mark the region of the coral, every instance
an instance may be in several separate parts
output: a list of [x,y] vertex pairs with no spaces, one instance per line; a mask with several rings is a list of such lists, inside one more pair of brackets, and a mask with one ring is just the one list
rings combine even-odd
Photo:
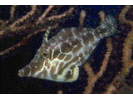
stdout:
[[[108,94],[113,93],[133,93],[133,80],[132,82],[133,72],[133,23],[132,17],[133,7],[131,6],[118,6],[118,9],[114,9],[114,15],[118,23],[118,29],[115,35],[105,38],[101,41],[99,45],[88,60],[87,60],[85,64],[81,66],[80,74],[79,78],[76,82],[70,83],[58,83],[45,80],[41,80],[32,78],[19,78],[17,75],[17,71],[28,63],[29,63],[30,58],[31,60],[35,53],[32,53],[32,51],[37,52],[33,49],[37,49],[36,45],[40,44],[42,38],[37,38],[41,32],[45,32],[49,26],[53,29],[50,30],[55,33],[63,27],[70,27],[77,26],[81,27],[92,26],[97,26],[103,21],[105,16],[113,10],[108,9],[110,11],[104,10],[109,6],[102,6],[98,11],[94,10],[93,6],[73,7],[73,6],[68,7],[64,6],[45,6],[43,10],[40,10],[39,6],[32,6],[30,10],[25,14],[21,17],[17,16],[17,10],[20,6],[12,6],[10,9],[10,18],[7,20],[0,20],[0,44],[1,48],[0,55],[1,58],[0,61],[2,69],[1,71],[2,77],[1,76],[2,83],[1,81],[2,88],[1,92],[4,93],[58,93],[60,94],[65,93],[69,94],[70,93],[90,93],[94,94],[99,93],[99,94],[104,93]],[[85,8],[88,7],[89,9]],[[77,17],[75,16],[80,15]]]
[[[124,42],[123,45],[123,49],[122,64],[123,66],[121,67],[121,71],[117,73],[117,74],[113,79],[113,80],[107,87],[105,92],[102,93],[104,93],[111,94],[109,93],[114,93],[120,85],[122,81],[123,82],[127,74],[128,75],[129,73],[131,68],[133,68],[133,62],[131,58],[132,53],[133,49],[132,51],[133,41],[133,27],[132,27],[130,32],[128,33],[127,37]],[[85,69],[87,72],[89,77],[88,80],[88,85],[85,89],[84,93],[91,93],[92,89],[94,86],[96,81],[97,81],[99,77],[95,77],[97,76],[95,75],[94,74],[90,66],[91,65],[86,64],[88,65],[85,65]],[[125,23],[131,25],[131,26],[133,25],[133,21],[130,21],[125,18],[125,14],[128,12],[131,7],[129,6],[125,6],[125,7],[121,12],[119,16],[119,20],[121,23]],[[100,17],[101,19],[101,23],[104,19],[105,14],[103,12],[99,12]],[[101,65],[100,70],[97,74],[101,71],[102,71],[102,72],[101,76],[103,74],[105,69],[107,68],[105,67],[105,68],[102,66]],[[102,63],[104,66],[107,66],[108,60],[106,60],[105,57]],[[112,46],[109,47],[108,45],[108,50],[111,49],[112,51]],[[106,56],[108,55],[106,53],[105,56],[110,57],[110,55]],[[105,52],[107,53],[110,51]]]
[[86,71],[87,71],[88,77],[89,77],[88,80],[88,84],[86,88],[85,89],[84,93],[86,94],[91,93],[93,86],[94,88],[95,83],[97,80],[97,79],[101,77],[106,69],[110,55],[112,51],[112,48],[111,39],[108,39],[107,42],[107,51],[104,58],[103,63],[102,61],[102,66],[101,66],[99,71],[95,76],[94,72],[93,72],[91,67],[88,63],[84,66]]
[[30,11],[25,15],[21,18],[17,20],[14,21],[15,14],[14,16],[14,14],[17,7],[18,6],[12,6],[11,8],[10,15],[10,19],[6,21],[2,20],[0,21],[1,23],[0,38],[3,39],[5,38],[3,37],[9,36],[9,34],[13,35],[17,35],[19,32],[19,36],[21,33],[21,37],[22,36],[26,34],[28,36],[23,37],[23,39],[19,42],[16,44],[12,46],[7,48],[7,49],[0,52],[0,56],[5,55],[5,54],[10,52],[17,48],[17,47],[21,47],[20,46],[25,44],[26,41],[34,35],[38,34],[40,32],[44,32],[49,28],[47,27],[51,27],[51,29],[53,29],[57,28],[59,23],[61,22],[64,17],[68,16],[73,12],[74,8],[75,7],[71,7],[68,11],[66,11],[61,14],[48,16],[49,12],[56,6],[50,5],[52,6],[48,6],[48,8],[44,11],[42,15],[39,16],[33,20],[34,15],[35,16],[37,16],[36,14],[38,10],[36,5],[32,6],[32,7],[31,11]]

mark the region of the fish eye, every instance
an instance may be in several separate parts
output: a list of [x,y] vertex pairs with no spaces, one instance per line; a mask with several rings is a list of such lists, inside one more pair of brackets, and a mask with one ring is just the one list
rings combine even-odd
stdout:
[[41,55],[43,58],[47,58],[48,56],[48,52],[42,52]]

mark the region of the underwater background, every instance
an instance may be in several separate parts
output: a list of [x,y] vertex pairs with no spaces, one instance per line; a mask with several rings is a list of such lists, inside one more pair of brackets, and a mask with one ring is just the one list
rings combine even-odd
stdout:
[[[39,32],[38,34],[33,36],[23,45],[10,52],[3,55],[0,55],[0,63],[1,71],[0,69],[1,77],[1,89],[0,89],[2,94],[18,94],[16,93],[25,94],[53,94],[60,93],[60,91],[65,94],[79,94],[84,93],[88,83],[88,76],[86,71],[84,68],[84,63],[80,68],[80,72],[79,78],[75,82],[69,83],[62,83],[45,80],[38,79],[34,78],[22,78],[18,76],[18,70],[22,68],[28,64],[33,58],[37,50],[41,44],[43,36],[45,32]],[[124,41],[131,29],[131,26],[126,24],[121,24],[118,20],[119,15],[122,10],[125,6],[123,5],[77,5],[79,6],[75,6],[74,12],[72,16],[70,16],[65,19],[60,19],[63,21],[59,23],[59,28],[57,28],[52,30],[49,38],[56,35],[62,28],[71,27],[78,27],[79,23],[79,17],[81,10],[85,10],[86,12],[86,16],[84,20],[84,26],[82,27],[90,27],[95,28],[99,26],[100,20],[98,12],[102,11],[106,14],[104,16],[111,15],[116,19],[118,26],[117,30],[118,30],[115,35],[102,39],[94,51],[86,62],[88,62],[91,66],[93,70],[94,74],[98,73],[99,71],[105,55],[106,53],[106,39],[111,37],[112,41],[113,49],[109,59],[107,67],[105,71],[101,77],[97,79],[97,80],[91,91],[92,94],[98,94],[105,93],[106,90],[123,67],[122,61],[123,51],[123,45]],[[133,70],[132,66],[127,76],[119,82],[119,85],[113,93],[123,93],[127,94],[129,93],[133,94]],[[27,36],[27,34],[23,34],[18,31],[17,34],[13,35],[9,33],[9,36],[8,34],[4,36],[5,37],[0,36],[0,52],[6,49],[19,42],[23,37]],[[25,14],[31,10],[31,6],[19,6],[16,8],[15,15],[14,13],[15,17],[13,20],[14,21],[20,18],[25,15]],[[10,12],[11,6],[0,6],[0,19],[5,20],[9,20],[10,18]],[[126,13],[126,18],[132,21],[133,21],[133,7]],[[38,11],[41,11],[36,14],[40,14],[43,13],[48,6],[38,6]],[[59,14],[69,9],[70,6],[61,6],[61,9],[57,10]],[[0,29],[1,31],[3,27],[5,28],[6,26],[2,26],[2,24],[0,24]],[[131,61],[133,58],[133,52],[131,55]],[[39,16],[34,16],[32,20]],[[27,31],[24,33],[28,33],[28,30],[24,30]],[[50,11],[49,17],[52,13]],[[48,25],[50,24],[46,23],[44,24]],[[132,45],[132,49],[133,51],[133,47]],[[116,86],[118,85],[117,83]]]

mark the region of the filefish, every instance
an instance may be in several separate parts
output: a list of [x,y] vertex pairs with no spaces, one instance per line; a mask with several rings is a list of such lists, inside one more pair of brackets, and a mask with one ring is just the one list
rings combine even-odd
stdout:
[[48,40],[48,35],[49,31],[46,32],[44,38],[44,39],[41,45],[31,62],[23,68],[19,70],[18,75],[21,77],[32,77],[36,78],[49,80],[57,82],[73,82],[77,80],[79,75],[79,66],[81,66],[89,57],[93,51],[96,47],[99,42],[102,38],[110,36],[114,34],[116,29],[116,21],[112,16],[108,15],[109,16],[106,16],[104,21],[95,29],[91,28],[77,28],[75,27],[62,29],[62,30],[58,32],[56,36],[54,36]]

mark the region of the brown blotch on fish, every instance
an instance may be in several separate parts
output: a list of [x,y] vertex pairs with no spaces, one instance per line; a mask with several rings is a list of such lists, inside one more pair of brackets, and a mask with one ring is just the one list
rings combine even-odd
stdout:
[[73,50],[74,54],[78,52],[80,48],[81,50],[82,46],[81,42],[77,41],[79,42],[77,44],[73,46]]
[[59,47],[55,49],[54,52],[53,58],[56,58],[59,54],[60,52]]
[[77,39],[73,39],[75,40],[72,40],[72,45],[73,47],[81,42]]
[[61,62],[59,65],[58,73],[60,76],[61,72],[61,71],[64,65],[64,62]]
[[38,71],[40,71],[43,66],[43,62],[39,60],[37,63],[31,63],[33,64],[29,66],[31,66],[31,75],[33,75]]
[[82,36],[83,40],[83,41],[85,45],[89,43],[89,40],[86,36]]
[[50,66],[49,61],[47,59],[45,62],[45,65],[49,70]]
[[66,42],[64,43],[63,43],[61,47],[61,51],[64,53],[67,53],[71,51],[73,47],[71,47],[73,46]]
[[73,56],[71,55],[66,55],[65,59],[63,60],[66,61],[71,60],[69,59]]
[[65,31],[66,29],[66,34],[68,37],[72,37],[73,36],[72,32],[70,28],[66,28]]
[[64,29],[65,33],[63,32],[64,33],[60,32],[59,33],[62,37],[63,39],[67,39],[67,37],[71,37],[72,35],[72,33],[69,28],[65,28],[67,29]]
[[62,60],[66,55],[62,53],[60,53],[60,55],[58,57],[59,60]]
[[58,76],[54,74],[56,70],[57,66],[59,62],[58,62],[54,65],[56,66],[52,66],[51,71],[51,77],[54,79],[58,78],[56,77]]

